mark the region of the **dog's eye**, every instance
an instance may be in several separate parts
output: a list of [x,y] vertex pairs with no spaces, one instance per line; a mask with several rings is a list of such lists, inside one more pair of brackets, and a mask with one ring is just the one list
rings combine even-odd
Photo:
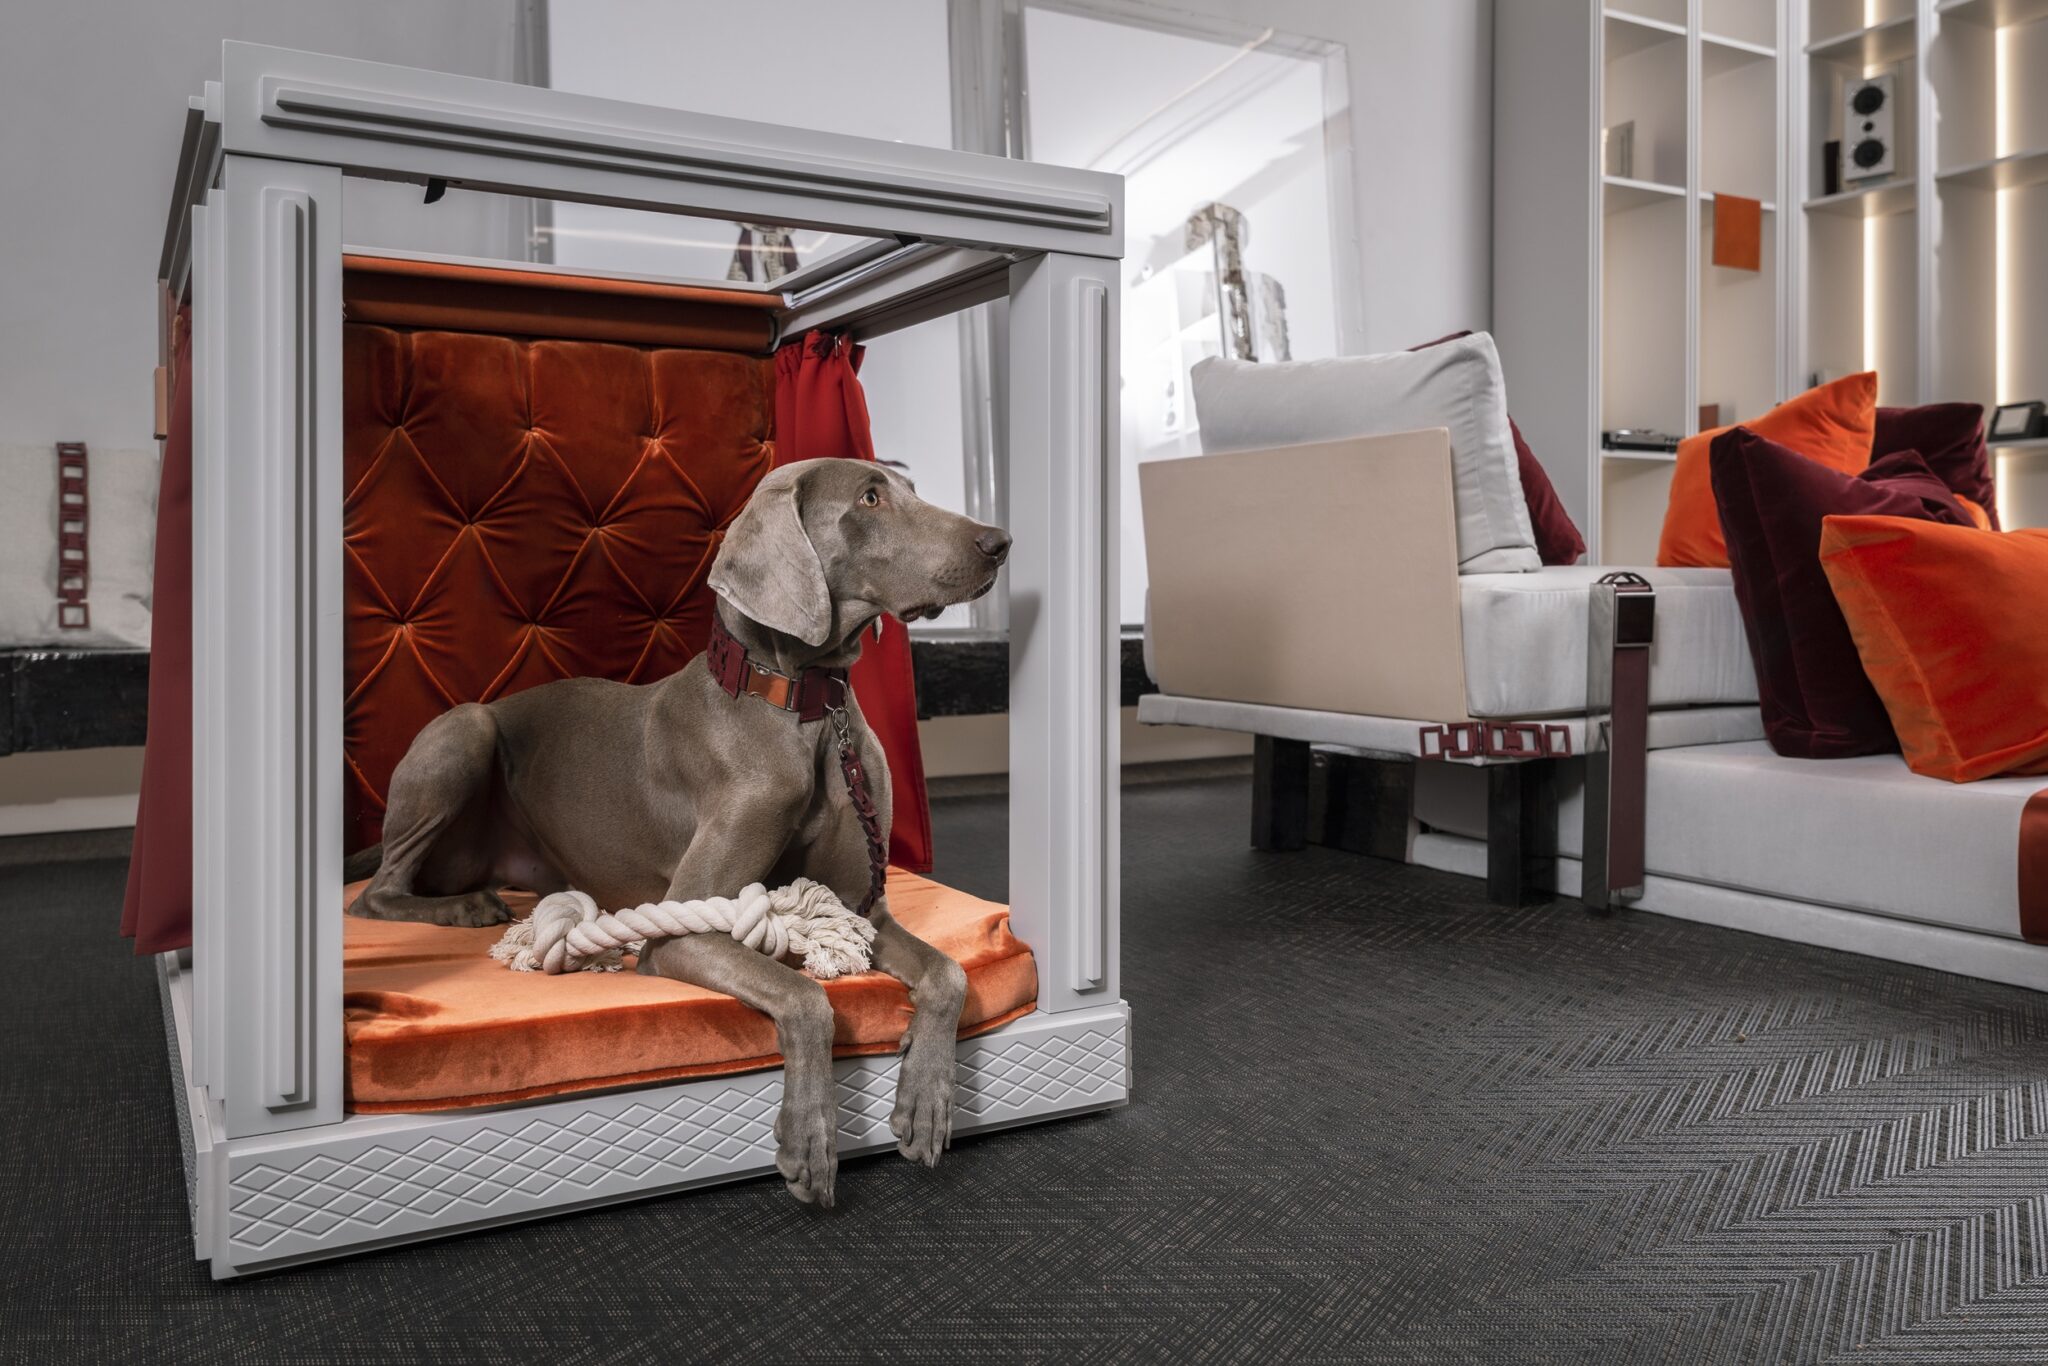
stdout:
[[881,500],[877,490],[870,488],[861,495],[860,501],[862,505],[871,508],[879,506]]

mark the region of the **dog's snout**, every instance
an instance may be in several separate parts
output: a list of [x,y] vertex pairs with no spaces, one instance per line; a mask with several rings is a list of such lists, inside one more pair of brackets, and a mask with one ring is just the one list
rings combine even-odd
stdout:
[[1005,562],[1013,541],[1008,533],[996,527],[985,527],[975,536],[975,545],[982,554],[999,565]]

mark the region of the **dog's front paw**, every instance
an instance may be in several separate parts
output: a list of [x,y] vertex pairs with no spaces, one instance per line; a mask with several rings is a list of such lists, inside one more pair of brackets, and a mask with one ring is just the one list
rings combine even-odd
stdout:
[[904,1056],[889,1127],[898,1140],[901,1155],[933,1168],[950,1141],[955,1085],[955,1060],[952,1048],[913,1048]]
[[447,898],[436,917],[437,923],[449,926],[473,928],[487,927],[506,923],[512,918],[509,907],[495,892],[480,890],[457,897]]
[[833,1207],[837,1162],[835,1117],[831,1104],[801,1104],[786,1099],[776,1124],[778,1148],[776,1164],[791,1194],[799,1201],[827,1208]]

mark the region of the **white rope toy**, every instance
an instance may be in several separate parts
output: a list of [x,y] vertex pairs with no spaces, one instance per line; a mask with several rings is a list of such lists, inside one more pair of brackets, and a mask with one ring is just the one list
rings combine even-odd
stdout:
[[802,877],[770,893],[760,882],[747,885],[736,897],[650,903],[612,913],[602,912],[589,895],[572,889],[542,898],[529,917],[510,926],[490,954],[517,972],[619,971],[625,953],[642,953],[646,939],[723,932],[748,947],[776,959],[788,954],[802,955],[805,972],[824,980],[868,971],[875,928],[866,918],[846,907],[828,887]]

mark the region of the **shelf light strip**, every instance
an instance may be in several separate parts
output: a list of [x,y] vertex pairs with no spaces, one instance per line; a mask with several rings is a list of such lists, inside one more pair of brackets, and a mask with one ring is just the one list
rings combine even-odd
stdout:
[[[2008,286],[2012,279],[2011,249],[2015,195],[1993,189],[1994,242],[1994,404],[2006,402],[2012,392],[2009,368],[2013,347],[2013,316],[2008,301]],[[1994,30],[1994,157],[2004,157],[2013,147],[2009,93],[2014,89],[2012,82],[2010,31],[2002,27]],[[1994,452],[1992,472],[2001,525],[2013,526],[2016,512],[2009,497],[2010,481],[1998,477],[2003,456]]]

